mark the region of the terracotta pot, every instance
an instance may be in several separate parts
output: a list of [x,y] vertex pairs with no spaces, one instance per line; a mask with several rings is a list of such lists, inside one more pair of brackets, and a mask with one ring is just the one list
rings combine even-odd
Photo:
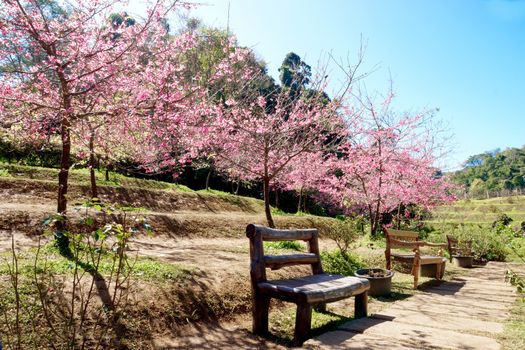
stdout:
[[452,256],[452,262],[455,266],[465,268],[471,268],[473,264],[473,257],[471,256],[463,256],[456,255]]
[[[389,295],[391,291],[391,280],[394,273],[393,271],[384,269],[376,268],[370,269],[360,269],[355,272],[355,276],[368,279],[370,283],[370,288],[368,292],[368,296],[382,296]],[[379,277],[373,277],[368,273],[371,271],[374,273],[383,272],[383,276]]]

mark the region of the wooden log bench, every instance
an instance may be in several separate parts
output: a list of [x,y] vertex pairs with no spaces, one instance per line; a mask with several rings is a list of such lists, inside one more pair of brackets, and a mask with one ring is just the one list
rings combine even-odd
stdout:
[[469,268],[473,266],[474,253],[472,249],[472,240],[465,240],[461,241],[450,235],[446,235],[447,239],[449,256],[450,261],[456,266]]
[[[323,309],[327,303],[355,296],[355,318],[367,316],[368,289],[370,288],[368,280],[356,277],[349,277],[324,273],[322,268],[319,250],[317,229],[280,230],[251,224],[246,227],[246,234],[250,241],[250,270],[252,290],[252,299],[253,333],[264,336],[269,335],[268,324],[268,319],[270,300],[274,298],[297,304],[295,329],[293,342],[295,346],[299,346],[307,339],[311,329],[311,322],[312,308]],[[263,241],[294,241],[297,240],[308,242],[308,253],[284,255],[264,255]],[[266,280],[266,268],[277,269],[284,267],[304,264],[311,264],[312,274],[296,278],[276,280]]]
[[[445,270],[446,258],[443,257],[443,248],[447,248],[447,244],[441,243],[432,243],[419,240],[419,236],[418,232],[389,229],[383,227],[386,239],[386,247],[385,251],[386,267],[389,271],[392,267],[392,260],[405,264],[411,265],[411,269],[410,273],[414,276],[414,281],[413,288],[416,290],[420,276],[433,277],[437,279],[442,279]],[[440,249],[437,255],[426,254],[422,254],[421,247],[432,247]],[[394,251],[395,248],[409,249],[409,251]]]

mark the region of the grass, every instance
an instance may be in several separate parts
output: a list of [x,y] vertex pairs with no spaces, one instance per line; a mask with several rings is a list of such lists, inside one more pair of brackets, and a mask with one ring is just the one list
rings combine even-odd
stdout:
[[269,252],[273,254],[276,254],[280,252],[295,251],[304,251],[305,247],[304,245],[297,241],[280,241],[276,242],[263,242],[265,252]]
[[428,222],[436,223],[440,222],[455,223],[492,223],[500,215],[504,213],[510,216],[516,224],[525,220],[525,196],[512,196],[510,197],[503,197],[475,200],[460,200],[450,205],[438,207],[433,210],[433,218]]
[[[183,192],[195,192],[185,186],[166,182],[149,179],[144,179],[129,177],[119,173],[113,172],[109,172],[109,181],[105,181],[105,170],[96,170],[95,174],[98,185],[117,187],[125,187],[151,189],[164,190],[175,190]],[[27,179],[49,181],[56,182],[58,177],[58,169],[12,164],[0,163],[0,177],[22,178]],[[89,185],[90,179],[89,170],[84,168],[80,169],[70,169],[70,182],[83,185]]]
[[[22,276],[29,277],[33,277],[36,271],[37,274],[46,273],[53,275],[71,275],[76,267],[83,272],[89,272],[94,270],[95,261],[99,252],[97,248],[92,248],[91,251],[84,249],[79,253],[79,261],[76,265],[74,261],[61,256],[53,241],[39,248],[37,260],[37,248],[32,248],[17,254],[19,271]],[[164,282],[181,280],[190,276],[193,271],[181,265],[164,262],[160,260],[149,257],[129,257],[126,265],[124,269],[125,272],[130,271],[132,276],[142,280],[149,281]],[[115,256],[112,252],[106,251],[102,251],[100,255],[101,258],[98,264],[97,272],[104,276],[109,276],[115,269]],[[7,263],[11,261],[11,252],[5,252],[0,254],[0,276],[5,276],[9,275],[9,267]]]
[[520,350],[525,349],[525,298],[521,297],[513,305],[510,311],[510,317],[505,326],[504,331],[499,340],[501,341],[504,349],[509,350]]

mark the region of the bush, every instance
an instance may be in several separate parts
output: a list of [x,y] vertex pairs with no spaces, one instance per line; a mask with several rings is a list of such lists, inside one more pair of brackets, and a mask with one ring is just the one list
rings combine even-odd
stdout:
[[472,240],[472,248],[474,252],[474,259],[481,261],[505,261],[510,252],[508,246],[513,238],[513,230],[507,226],[497,225],[495,228],[490,225],[472,224],[474,225],[460,225],[451,232],[449,231],[445,233],[455,236],[460,241]]
[[332,274],[336,274],[348,276],[353,276],[355,271],[359,269],[363,268],[363,263],[359,257],[350,253],[344,253],[339,250],[335,250],[328,252],[322,252],[321,255],[323,270],[328,273]]
[[301,251],[303,250],[303,246],[300,242],[296,241],[279,241],[275,242],[264,242],[264,248],[266,249],[287,250]]
[[342,254],[347,254],[350,245],[356,241],[359,236],[364,232],[364,223],[365,221],[363,217],[358,216],[356,217],[339,217],[335,220],[321,224],[320,230],[321,228],[321,234],[325,237],[334,240]]

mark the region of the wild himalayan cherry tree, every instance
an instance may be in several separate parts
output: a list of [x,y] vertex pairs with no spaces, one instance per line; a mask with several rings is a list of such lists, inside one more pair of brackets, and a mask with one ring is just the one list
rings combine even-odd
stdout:
[[310,194],[315,197],[320,194],[319,187],[323,185],[324,181],[329,173],[328,169],[332,162],[330,161],[331,157],[329,153],[318,152],[306,153],[300,155],[291,161],[283,172],[276,179],[276,187],[284,190],[293,191],[298,195],[298,201],[297,212],[306,211],[306,200]]
[[226,101],[226,106],[220,109],[217,117],[209,131],[213,137],[211,141],[218,143],[221,152],[217,152],[217,166],[228,171],[235,171],[237,175],[248,180],[256,178],[262,180],[264,192],[265,212],[269,227],[275,227],[271,213],[269,193],[271,183],[275,181],[277,176],[289,165],[291,161],[306,153],[322,152],[334,146],[333,141],[333,135],[341,130],[342,122],[331,104],[325,106],[316,100],[299,99],[291,102],[287,92],[281,92],[275,99],[275,106],[271,108],[266,108],[266,99],[261,95],[255,102],[247,104],[238,103],[232,99]]
[[65,215],[67,207],[68,172],[71,165],[72,140],[76,137],[89,143],[94,130],[98,131],[105,130],[104,139],[136,146],[135,150],[149,143],[136,143],[137,138],[143,141],[142,131],[146,130],[155,136],[158,128],[169,124],[174,130],[188,120],[180,111],[186,109],[194,92],[176,78],[181,68],[173,59],[179,52],[191,48],[193,41],[190,35],[173,40],[167,35],[164,18],[175,9],[176,1],[157,0],[148,7],[146,18],[132,24],[108,20],[119,2],[112,0],[101,0],[69,2],[63,10],[58,12],[48,7],[50,3],[34,0],[5,0],[0,5],[0,116],[3,125],[30,133],[37,133],[41,130],[55,130],[60,135],[62,150],[59,178],[57,212]]
[[428,207],[453,200],[450,190],[450,186],[443,177],[436,176],[436,170],[433,164],[442,145],[436,142],[441,131],[431,127],[432,113],[422,113],[414,116],[406,115],[398,117],[389,111],[392,96],[390,96],[378,106],[371,99],[361,100],[361,109],[350,113],[357,116],[352,125],[353,134],[341,148],[342,158],[333,157],[331,167],[334,175],[328,178],[322,189],[330,194],[344,207],[364,206],[368,212],[372,234],[376,233],[379,228],[381,213],[388,212],[402,204],[415,204]]

